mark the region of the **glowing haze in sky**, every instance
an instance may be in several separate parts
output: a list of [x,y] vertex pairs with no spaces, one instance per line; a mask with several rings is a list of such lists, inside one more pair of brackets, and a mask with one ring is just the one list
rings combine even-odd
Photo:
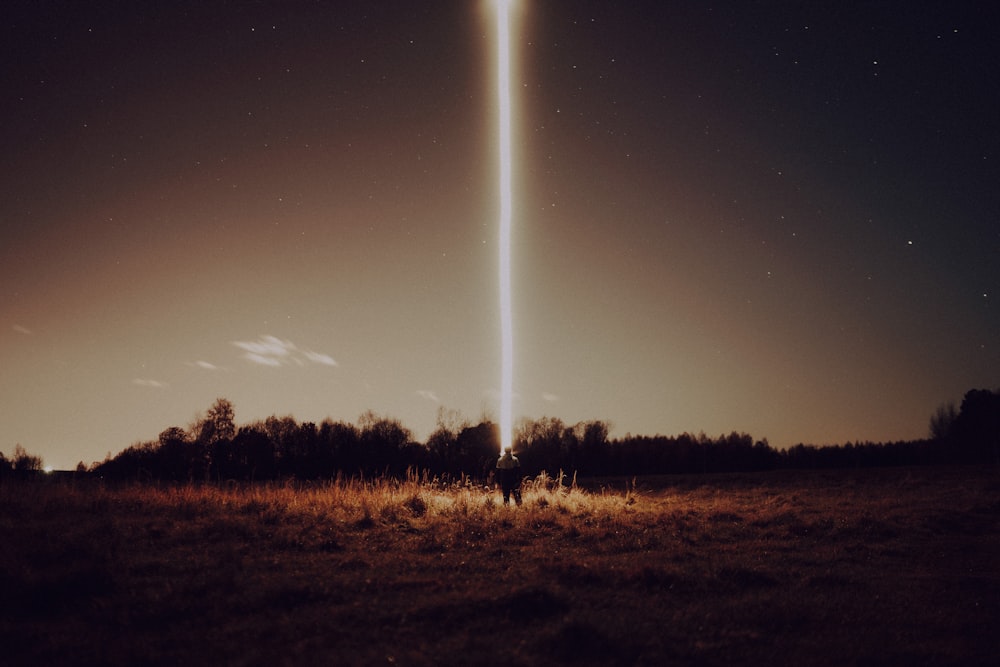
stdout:
[[[473,420],[498,414],[501,375],[498,277],[495,28],[489,1],[130,2],[21,2],[7,8],[0,38],[3,103],[0,107],[0,450],[9,456],[18,442],[59,469],[91,462],[192,420],[220,395],[233,401],[240,424],[273,415],[355,422],[366,409],[399,419],[422,441],[433,429],[441,405]],[[935,407],[972,389],[1000,387],[1000,118],[993,45],[1000,24],[990,3],[833,3],[538,0],[518,3],[513,86],[518,102],[512,273],[514,358],[513,415],[610,420],[617,435],[745,431],[776,446],[922,438]]]

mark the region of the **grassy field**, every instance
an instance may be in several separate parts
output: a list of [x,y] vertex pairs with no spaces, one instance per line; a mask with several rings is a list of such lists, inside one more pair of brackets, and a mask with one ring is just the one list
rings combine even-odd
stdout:
[[293,487],[142,487],[107,489],[91,483],[5,483],[0,489],[0,662],[7,665],[341,665],[995,665],[1000,647],[1000,476],[997,470],[947,468],[874,470],[638,479],[638,483],[558,489],[541,482],[526,489],[524,507],[503,507],[496,491],[421,482],[332,483]]

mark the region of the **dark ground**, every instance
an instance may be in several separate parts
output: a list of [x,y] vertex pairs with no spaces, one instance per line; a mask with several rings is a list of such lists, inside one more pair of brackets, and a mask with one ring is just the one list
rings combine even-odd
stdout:
[[230,491],[182,490],[154,494],[141,489],[109,490],[82,484],[6,483],[0,490],[0,662],[7,665],[728,665],[995,665],[1000,649],[1000,476],[997,469],[927,468],[638,479],[633,494],[527,492],[523,509],[496,507],[479,494],[451,503],[446,492],[415,491],[398,502],[340,494],[328,501],[322,490]]

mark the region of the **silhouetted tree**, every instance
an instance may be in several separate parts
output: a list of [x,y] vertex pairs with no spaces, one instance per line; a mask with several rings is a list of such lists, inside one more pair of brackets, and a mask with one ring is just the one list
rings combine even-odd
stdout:
[[324,457],[329,457],[327,466],[323,475],[334,476],[338,471],[349,475],[359,471],[361,466],[360,446],[360,435],[358,430],[354,425],[340,421],[336,422],[324,421],[320,428],[320,437],[324,444]]
[[318,476],[315,468],[320,448],[320,442],[318,428],[314,422],[306,422],[299,425],[294,442],[295,459],[290,466],[292,474],[298,478],[313,479]]
[[611,428],[609,423],[597,420],[578,423],[575,428],[580,447],[579,457],[576,465],[572,469],[586,475],[600,474],[606,467],[608,460],[608,439]]
[[958,414],[953,423],[951,431],[952,441],[960,461],[968,463],[987,463],[1000,464],[1000,389],[996,392],[984,389],[968,391],[964,397]]
[[268,480],[276,478],[277,472],[274,444],[268,436],[262,423],[257,423],[241,427],[233,440],[234,462],[234,477],[239,479],[260,480]]
[[499,453],[499,426],[489,421],[484,421],[475,426],[468,426],[462,429],[457,436],[455,445],[459,467],[459,472],[473,477],[482,478],[487,478],[494,469]]
[[929,426],[930,434],[932,439],[945,444],[952,436],[955,422],[958,416],[958,410],[953,402],[940,405],[931,418]]
[[95,472],[104,479],[120,481],[128,480],[147,481],[158,478],[159,458],[159,442],[144,442],[131,445],[114,457],[109,454],[103,462],[95,466]]
[[154,473],[157,478],[181,481],[189,478],[191,473],[191,458],[193,454],[193,446],[187,433],[181,427],[169,427],[159,434],[159,446],[156,469]]
[[457,433],[453,432],[440,424],[428,438],[427,443],[432,470],[437,474],[457,475],[461,472],[457,448]]
[[274,452],[275,472],[275,477],[281,477],[291,475],[290,464],[294,462],[295,452],[295,441],[298,426],[293,417],[287,415],[279,417],[273,415],[264,419],[264,430]]
[[368,411],[359,418],[360,441],[362,458],[361,463],[362,473],[370,475],[385,472],[398,475],[404,473],[406,468],[402,454],[404,447],[411,441],[411,433],[396,419],[379,416],[372,411]]
[[470,425],[457,411],[444,408],[440,405],[437,414],[435,431],[429,436],[426,444],[428,452],[428,464],[433,473],[457,476],[463,472],[463,465],[462,458],[458,445],[458,434]]
[[196,424],[196,436],[189,446],[189,462],[190,466],[189,475],[191,480],[209,480],[212,468],[212,455],[216,452],[225,452],[235,434],[235,411],[233,405],[229,400],[219,397],[208,410],[205,416]]
[[43,464],[41,457],[29,454],[21,444],[16,444],[11,463],[14,474],[18,476],[24,477],[42,470]]
[[560,418],[543,417],[537,420],[524,419],[519,423],[514,435],[514,451],[519,456],[524,474],[534,476],[545,470],[549,475],[554,476],[566,466],[560,455],[563,449],[563,437],[566,427]]

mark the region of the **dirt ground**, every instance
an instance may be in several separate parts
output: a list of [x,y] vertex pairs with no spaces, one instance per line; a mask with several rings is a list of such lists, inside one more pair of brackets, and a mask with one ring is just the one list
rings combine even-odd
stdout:
[[260,488],[105,488],[89,481],[0,485],[0,662],[7,665],[786,665],[994,665],[1000,645],[1000,470],[963,467],[647,478],[628,481],[583,481],[572,490],[539,483],[526,489],[523,507],[503,507],[492,489],[421,484]]

